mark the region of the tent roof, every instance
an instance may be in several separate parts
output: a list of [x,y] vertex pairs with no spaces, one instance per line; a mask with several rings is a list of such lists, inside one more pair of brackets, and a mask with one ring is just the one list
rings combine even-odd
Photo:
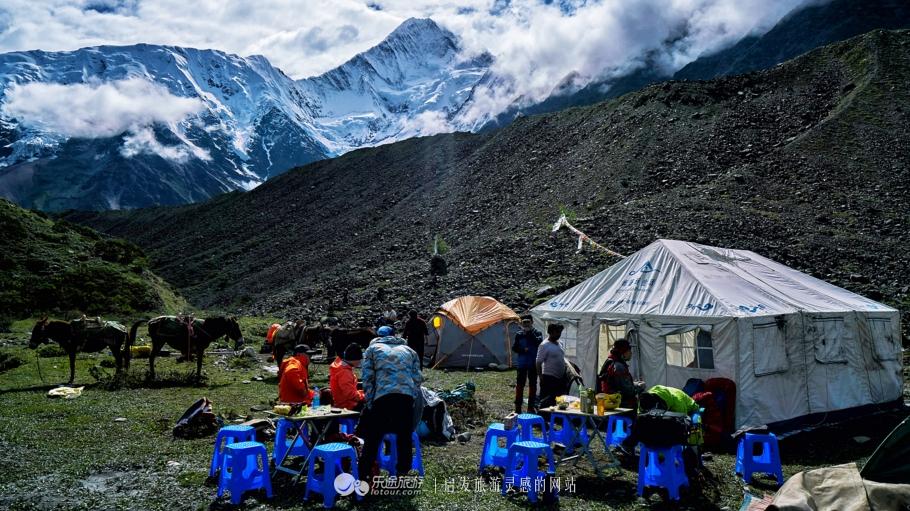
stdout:
[[439,308],[438,313],[444,315],[471,335],[475,335],[489,326],[502,321],[520,321],[520,316],[510,308],[490,296],[465,296],[448,301]]
[[844,312],[849,311],[894,312],[892,308],[820,280],[749,251],[714,247],[683,241],[660,239],[585,281],[536,307],[536,313],[607,313],[664,316],[763,316],[799,312]]

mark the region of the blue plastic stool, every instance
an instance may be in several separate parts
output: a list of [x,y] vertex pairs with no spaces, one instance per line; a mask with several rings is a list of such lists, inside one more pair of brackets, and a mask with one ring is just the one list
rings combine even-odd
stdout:
[[356,425],[357,421],[354,419],[339,419],[338,421],[339,431],[346,434],[353,435]]
[[252,426],[234,425],[223,427],[218,431],[210,464],[210,468],[209,477],[214,477],[217,470],[221,467],[224,447],[234,443],[255,441],[255,430]]
[[[783,484],[782,469],[777,438],[774,434],[757,434],[747,433],[739,440],[735,468],[735,473],[742,476],[744,481],[750,483],[754,473],[767,473],[775,476],[779,485]],[[755,445],[761,446],[761,454],[755,455]]]
[[[566,455],[572,454],[576,445],[584,445],[588,440],[587,422],[581,421],[581,427],[576,431],[570,415],[554,413],[550,417],[549,430],[547,435],[550,443],[556,442],[565,446],[565,451]],[[557,423],[561,429],[556,429]]]
[[650,447],[640,443],[640,449],[638,483],[637,491],[639,496],[643,495],[645,487],[654,487],[667,488],[671,500],[680,500],[680,488],[684,486],[688,487],[689,483],[685,470],[683,455],[683,446],[677,445],[665,448]]
[[276,432],[274,444],[273,455],[276,466],[281,464],[286,456],[290,455],[297,456],[305,456],[309,455],[310,450],[307,444],[308,436],[305,434],[298,435],[292,446],[290,440],[289,433],[293,433],[296,424],[292,421],[285,419],[280,419],[276,427]]
[[608,420],[607,429],[604,439],[606,448],[616,445],[621,445],[623,441],[628,437],[631,431],[632,423],[632,419],[628,417],[619,415],[611,415]]
[[[339,474],[343,473],[342,460],[347,457],[351,462],[351,474],[355,481],[359,480],[356,456],[356,452],[350,445],[336,442],[318,445],[314,447],[312,456],[309,461],[304,500],[308,499],[311,491],[323,494],[323,504],[325,508],[333,507],[337,492],[334,485],[334,481]],[[317,459],[323,459],[323,468],[322,473],[317,473],[315,467]],[[357,492],[357,499],[359,500],[363,497]]]
[[[534,414],[523,413],[517,416],[517,426],[519,430],[519,441],[537,441],[545,443],[548,443],[547,436],[546,424],[542,416]],[[535,435],[533,429],[534,425],[539,425],[541,429],[541,436]]]
[[[521,441],[513,443],[509,450],[509,456],[501,490],[504,496],[511,487],[517,486],[522,490],[527,490],[529,501],[537,503],[538,497],[539,485],[546,485],[547,473],[555,473],[555,462],[552,450],[548,444],[535,441]],[[540,471],[538,467],[538,460],[541,455],[546,456],[548,468],[547,472]]]
[[[481,473],[486,466],[493,466],[507,468],[509,449],[513,443],[517,442],[518,431],[515,429],[506,429],[503,423],[492,423],[488,428],[485,437],[479,469]],[[499,444],[500,439],[505,440],[505,447]]]
[[241,502],[243,493],[248,490],[264,488],[268,498],[272,498],[272,489],[270,481],[268,454],[265,445],[253,441],[231,443],[225,446],[218,486],[217,496],[221,498],[226,490],[231,492],[231,503],[238,506]]
[[[380,469],[384,469],[391,475],[397,475],[397,435],[388,432],[383,438],[378,454],[378,460]],[[412,442],[415,451],[412,458],[411,469],[417,471],[420,476],[424,476],[424,469],[419,436],[416,432],[412,432]]]

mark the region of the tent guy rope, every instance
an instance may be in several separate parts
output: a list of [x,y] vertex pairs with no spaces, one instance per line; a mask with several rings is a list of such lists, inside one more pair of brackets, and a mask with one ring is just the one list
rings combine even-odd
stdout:
[[557,232],[560,228],[565,227],[578,236],[578,241],[577,252],[581,251],[585,242],[611,255],[619,257],[625,257],[624,255],[605,247],[594,241],[584,233],[569,223],[565,215],[561,215],[552,228],[552,232]]

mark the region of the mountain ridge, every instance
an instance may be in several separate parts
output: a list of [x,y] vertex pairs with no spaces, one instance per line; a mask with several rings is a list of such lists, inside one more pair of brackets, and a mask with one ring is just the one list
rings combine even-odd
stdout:
[[[910,306],[908,255],[900,246],[899,235],[910,223],[910,155],[900,149],[910,144],[905,127],[910,109],[910,31],[878,31],[814,51],[767,71],[703,82],[665,82],[601,104],[523,118],[493,133],[436,135],[355,151],[283,174],[251,192],[233,194],[202,204],[182,208],[100,213],[72,213],[66,217],[134,241],[151,253],[156,269],[201,306],[236,307],[242,312],[283,314],[312,320],[336,312],[359,322],[389,303],[428,311],[452,297],[464,294],[492,294],[519,310],[608,266],[616,260],[595,250],[576,253],[573,237],[549,232],[551,224],[562,211],[576,217],[575,225],[601,244],[627,254],[659,238],[683,239],[711,245],[751,250],[848,289],[899,307]],[[429,243],[437,234],[450,246],[448,275],[434,288],[428,275]],[[193,237],[223,241],[186,256],[176,249]],[[371,180],[359,179],[361,168],[373,169]]]

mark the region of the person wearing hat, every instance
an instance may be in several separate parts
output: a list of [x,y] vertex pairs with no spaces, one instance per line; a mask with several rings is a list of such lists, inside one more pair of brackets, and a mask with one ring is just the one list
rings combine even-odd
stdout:
[[365,397],[364,392],[357,389],[357,378],[354,371],[354,367],[359,367],[363,358],[362,348],[356,343],[351,343],[344,351],[343,356],[338,356],[331,365],[329,371],[329,383],[334,405],[339,408],[359,411],[363,408]]
[[598,387],[600,392],[610,394],[621,393],[621,407],[637,409],[637,399],[642,390],[641,386],[634,383],[628,364],[632,356],[631,344],[625,339],[621,338],[615,341],[608,357],[598,374]]
[[537,389],[537,381],[536,358],[539,345],[543,342],[541,333],[533,328],[532,318],[529,314],[521,317],[522,330],[515,334],[512,350],[517,354],[517,376],[515,398],[515,412],[520,414],[523,401],[525,382],[528,382],[528,413],[534,413],[536,409]]
[[565,353],[558,342],[564,327],[554,323],[547,326],[548,338],[538,348],[536,359],[536,366],[537,372],[540,376],[540,407],[545,408],[556,404],[556,399],[562,392],[564,388],[563,382],[566,371]]
[[309,355],[310,347],[304,344],[300,344],[294,347],[293,356],[287,359],[281,363],[281,376],[278,388],[280,401],[288,403],[303,403],[308,405],[313,401],[314,393],[309,387],[308,378]]
[[411,467],[412,434],[414,425],[416,399],[420,396],[423,379],[417,354],[409,347],[404,339],[395,335],[394,328],[384,325],[377,330],[378,337],[373,339],[363,355],[362,374],[365,401],[364,410],[358,429],[365,442],[359,463],[362,478],[367,475],[367,481],[372,481],[370,474],[376,475],[375,461],[384,436],[388,433],[396,434],[397,454],[397,475],[406,475]]

